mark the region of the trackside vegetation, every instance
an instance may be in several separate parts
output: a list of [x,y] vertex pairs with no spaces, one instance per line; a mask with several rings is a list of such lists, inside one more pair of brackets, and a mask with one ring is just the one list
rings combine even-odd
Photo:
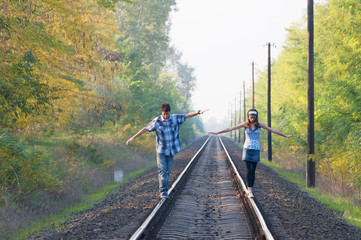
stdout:
[[[157,1],[141,0],[100,0],[60,1],[48,0],[14,1],[10,0],[0,2],[0,192],[0,238],[14,238],[19,229],[25,227],[31,222],[48,214],[56,214],[59,210],[73,205],[94,193],[93,189],[100,189],[108,185],[113,186],[113,170],[121,168],[126,176],[153,163],[154,159],[154,136],[148,134],[129,147],[125,147],[126,140],[160,113],[161,102],[169,102],[174,113],[186,113],[193,110],[190,98],[195,86],[194,69],[182,62],[182,54],[170,45],[168,33],[171,24],[169,17],[176,4],[174,0]],[[204,127],[199,119],[191,119],[182,126],[181,139],[184,144],[191,142]]]
[[[176,0],[61,0],[5,0],[0,3],[0,239],[14,238],[35,219],[42,219],[85,200],[91,202],[101,198],[108,192],[114,190],[113,170],[121,168],[127,176],[154,163],[154,135],[146,134],[129,147],[125,147],[126,140],[159,114],[161,102],[169,102],[173,112],[186,113],[194,110],[190,101],[196,82],[194,69],[182,61],[182,54],[170,44],[169,31],[171,25],[170,14],[176,7]],[[351,222],[360,224],[361,192],[361,2],[357,0],[327,0],[315,6],[315,129],[317,181],[317,188],[309,191],[321,196],[321,201],[339,211]],[[273,137],[274,168],[301,173],[286,178],[301,181],[305,171],[307,139],[307,27],[304,19],[289,26],[287,39],[278,58],[272,62],[272,127],[297,137],[289,139]],[[260,69],[256,83],[255,107],[260,111],[260,120],[266,123],[267,101],[267,69]],[[199,118],[191,118],[182,125],[181,142],[188,145],[204,128]],[[264,131],[261,137],[263,143],[267,143],[267,136]]]
[[[360,22],[361,5],[360,1],[348,1],[330,0],[323,4],[315,7],[315,132],[316,166],[319,179],[318,185],[324,184],[334,186],[334,191],[351,196],[356,202],[360,200],[361,178],[361,63],[361,30],[356,23]],[[307,33],[306,20],[289,26],[287,39],[280,55],[272,64],[272,126],[296,137],[291,139],[273,137],[274,154],[281,164],[289,168],[305,169],[305,156],[307,144]],[[267,112],[267,69],[259,72],[259,80],[256,84],[256,106],[263,114]],[[267,137],[264,133],[262,142],[267,143]],[[261,117],[265,123],[267,116],[264,114]]]
[[[315,50],[315,71],[315,130],[316,192],[322,201],[348,216],[349,221],[360,222],[361,195],[361,57],[361,30],[360,26],[361,18],[361,2],[356,0],[327,0],[315,6],[314,34]],[[273,155],[274,161],[285,170],[299,172],[302,179],[298,183],[305,181],[307,142],[307,23],[306,18],[289,26],[287,38],[278,57],[272,61],[272,92],[271,97],[272,127],[285,133],[295,135],[295,138],[287,139],[273,135],[272,139]],[[260,121],[267,122],[267,83],[268,73],[267,68],[258,72],[258,78],[255,84],[255,106],[260,112]],[[265,151],[267,151],[267,133],[263,131],[261,136]],[[301,178],[294,176],[286,178],[292,180]]]

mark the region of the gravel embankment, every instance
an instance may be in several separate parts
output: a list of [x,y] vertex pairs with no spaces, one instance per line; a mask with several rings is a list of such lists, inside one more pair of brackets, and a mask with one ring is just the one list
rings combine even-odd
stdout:
[[[128,239],[136,230],[151,212],[159,201],[157,169],[153,167],[136,178],[132,179],[121,185],[117,193],[109,194],[103,202],[84,212],[75,213],[70,220],[66,222],[61,230],[49,230],[31,237],[31,239],[123,239]],[[190,160],[203,144],[207,137],[203,137],[176,155],[172,167],[172,171],[170,177],[170,185],[174,182],[179,175]]]
[[[255,194],[255,198],[263,213],[268,221],[269,227],[276,238],[289,240],[296,239],[325,239],[344,240],[348,239],[353,240],[361,239],[361,229],[350,225],[339,217],[338,218],[336,213],[313,198],[307,192],[301,191],[297,185],[283,179],[270,168],[262,164],[258,164],[256,172]],[[244,167],[241,158],[241,149],[232,141],[226,138],[222,138],[232,158],[239,169],[241,175],[244,179]]]
[[[256,171],[255,198],[269,225],[276,239],[348,239],[352,240],[361,239],[361,229],[350,225],[341,219],[332,211],[298,188],[298,186],[283,179],[271,169],[264,165],[259,164]],[[107,196],[103,202],[86,211],[74,214],[71,219],[66,222],[61,230],[51,230],[35,235],[30,239],[127,239],[139,226],[159,200],[158,191],[158,181],[156,168],[152,168],[140,176],[127,182],[120,187],[118,192]],[[176,155],[174,162],[170,179],[171,183],[175,180],[189,161],[202,145],[206,138],[204,137]],[[226,138],[222,138],[232,158],[239,169],[242,176],[244,172],[244,166],[241,160],[241,149],[232,141]]]

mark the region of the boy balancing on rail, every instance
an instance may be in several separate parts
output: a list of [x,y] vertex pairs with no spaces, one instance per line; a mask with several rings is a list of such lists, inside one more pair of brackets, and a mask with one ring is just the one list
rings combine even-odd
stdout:
[[143,134],[143,133],[155,131],[156,133],[156,149],[157,161],[159,184],[159,190],[161,198],[169,198],[168,194],[169,176],[170,173],[174,155],[180,151],[181,147],[179,137],[179,133],[180,125],[188,118],[193,117],[197,115],[202,114],[208,110],[199,110],[196,112],[185,114],[170,114],[171,108],[168,103],[163,103],[161,106],[161,115],[155,118],[150,122],[136,134],[127,141],[126,145],[135,140],[135,138]]
[[253,197],[253,187],[255,180],[255,173],[257,164],[260,160],[260,150],[259,139],[260,129],[263,128],[268,131],[275,133],[286,138],[293,137],[293,135],[286,135],[275,129],[269,127],[263,123],[258,121],[258,113],[256,109],[250,109],[247,114],[247,122],[240,123],[239,125],[232,127],[216,132],[208,132],[211,134],[216,134],[224,133],[245,127],[245,135],[246,137],[243,148],[242,159],[245,163],[246,169],[246,180],[248,189],[247,193],[249,197]]

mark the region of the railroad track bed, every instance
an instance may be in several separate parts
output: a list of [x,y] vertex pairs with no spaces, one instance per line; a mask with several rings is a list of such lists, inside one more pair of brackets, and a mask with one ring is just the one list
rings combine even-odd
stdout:
[[272,240],[274,239],[254,201],[246,196],[245,191],[246,187],[226,149],[219,137],[214,137],[210,136],[180,175],[169,191],[170,198],[165,200],[161,200],[150,215],[131,237],[130,240],[143,239],[265,239]]
[[191,172],[187,178],[183,189],[179,189],[180,192],[167,218],[156,235],[144,238],[148,239],[243,239],[253,239],[247,220],[239,201],[237,194],[234,189],[220,143],[217,137],[212,137],[207,144],[201,156],[197,159]]
[[[338,218],[336,214],[319,203],[305,193],[299,190],[297,186],[282,179],[266,166],[259,164],[257,168],[255,191],[255,199],[268,223],[271,230],[274,234],[275,239],[361,239],[361,230],[346,223]],[[84,212],[74,214],[64,226],[62,230],[50,229],[32,237],[34,239],[125,239],[130,238],[158,203],[159,199],[157,190],[158,186],[157,172],[156,168],[152,168],[137,178],[123,184],[117,193],[109,195],[103,202]],[[221,239],[226,234],[232,237],[233,229],[239,227],[233,226],[233,222],[241,223],[243,221],[234,215],[235,208],[234,195],[226,193],[233,188],[225,183],[224,178],[217,169],[222,169],[221,163],[209,157],[209,161],[204,163],[208,170],[198,173],[190,186],[185,185],[184,194],[179,196],[181,204],[174,204],[173,209],[190,209],[191,211],[183,215],[187,217],[201,216],[198,221],[207,220],[207,224],[195,221],[188,226],[195,239],[217,236]],[[198,150],[207,137],[204,137],[186,149],[182,150],[175,158],[170,181],[174,182],[188,162]],[[232,140],[221,137],[239,172],[243,176],[244,167],[240,157],[241,150]],[[157,237],[167,239],[170,235],[183,237],[184,233],[172,233],[171,230],[177,229],[170,219],[173,217],[178,218],[176,212],[170,213],[167,222],[159,231]],[[225,186],[218,186],[224,191],[207,194],[207,183],[213,183]],[[198,192],[196,196],[192,192],[192,185],[201,185],[203,190]],[[223,218],[225,224],[221,227],[214,224],[219,218]],[[230,210],[224,210],[230,206]]]

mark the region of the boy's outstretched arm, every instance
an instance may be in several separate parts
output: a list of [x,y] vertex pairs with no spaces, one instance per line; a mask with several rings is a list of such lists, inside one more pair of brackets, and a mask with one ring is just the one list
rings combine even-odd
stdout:
[[193,112],[186,114],[186,118],[194,117],[194,116],[202,114],[207,111],[209,110],[207,109],[205,110],[198,110],[197,112]]
[[130,142],[134,141],[136,137],[137,137],[149,131],[144,127],[145,128],[142,128],[139,132],[129,139],[127,140],[126,145],[128,146]]

